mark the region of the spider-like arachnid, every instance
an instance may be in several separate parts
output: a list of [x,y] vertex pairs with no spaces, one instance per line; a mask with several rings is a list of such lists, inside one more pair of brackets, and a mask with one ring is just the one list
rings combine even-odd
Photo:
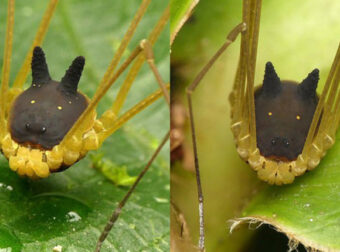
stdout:
[[[10,66],[14,16],[14,1],[8,1],[8,17],[1,95],[1,114],[0,118],[1,128],[1,149],[8,160],[11,168],[19,174],[34,178],[45,178],[52,172],[63,170],[83,158],[88,151],[98,149],[104,140],[134,115],[161,96],[161,91],[154,93],[120,117],[117,116],[131,84],[128,80],[117,98],[117,102],[97,120],[95,108],[108,89],[133,60],[145,51],[152,63],[153,59],[151,43],[153,44],[165,23],[163,19],[155,29],[149,41],[145,40],[132,52],[130,56],[115,73],[114,69],[133,34],[127,34],[100,84],[94,97],[90,99],[77,91],[79,81],[86,60],[81,56],[76,58],[60,82],[54,81],[49,74],[48,68],[43,51],[39,46],[43,38],[57,1],[52,1],[42,22],[32,46],[35,50],[29,52],[22,68],[12,88],[8,87],[8,79]],[[31,59],[32,59],[32,86],[23,92],[22,87],[27,76]],[[130,33],[135,29],[140,19],[139,12],[130,28]],[[138,70],[131,72],[131,76],[135,76]],[[163,85],[163,91],[167,89]]]
[[[84,57],[80,56],[75,59],[60,81],[52,80],[44,53],[40,47],[58,1],[51,0],[39,28],[35,38],[16,79],[10,88],[9,78],[13,36],[14,18],[14,0],[8,0],[7,24],[0,98],[0,136],[1,150],[9,162],[9,167],[20,175],[35,179],[48,177],[51,173],[62,171],[82,159],[88,151],[98,149],[107,138],[135,115],[163,96],[169,104],[168,86],[164,84],[160,75],[154,63],[153,46],[166,25],[169,17],[169,9],[159,11],[163,13],[147,39],[142,40],[119,67],[117,67],[137,27],[148,7],[150,0],[143,0],[98,87],[92,99],[78,91],[78,85],[85,62]],[[154,92],[120,116],[120,112],[135,78],[146,60],[160,87],[158,91]],[[112,106],[97,118],[96,109],[99,102],[113,84],[131,63],[133,64]],[[118,208],[102,234],[98,243],[97,250],[99,250],[101,245],[126,201],[146,170],[144,170]],[[30,69],[30,65],[32,69],[32,84],[28,89],[22,90]],[[163,146],[168,137],[168,134],[164,139],[160,146]]]
[[238,152],[241,158],[247,162],[257,173],[259,178],[271,184],[279,185],[292,183],[295,177],[315,168],[328,149],[333,145],[340,118],[340,96],[338,89],[340,78],[340,48],[338,49],[322,93],[317,96],[316,89],[319,78],[319,69],[314,69],[303,79],[297,82],[293,81],[281,81],[271,62],[267,63],[263,82],[261,86],[254,88],[254,81],[260,18],[261,1],[243,1],[243,21],[228,34],[227,40],[209,62],[197,76],[187,90],[194,152],[199,199],[200,231],[200,248],[204,250],[203,203],[203,198],[198,165],[196,137],[193,116],[191,97],[192,93],[213,64],[232,42],[241,34],[241,45],[240,56],[233,88],[229,98],[231,106],[231,126]]

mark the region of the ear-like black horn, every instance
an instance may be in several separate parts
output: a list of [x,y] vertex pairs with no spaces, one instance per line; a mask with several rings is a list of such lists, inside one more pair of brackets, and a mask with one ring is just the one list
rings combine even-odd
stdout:
[[300,93],[307,98],[308,97],[314,97],[316,94],[316,90],[319,79],[319,71],[318,69],[314,69],[311,73],[309,73],[307,77],[303,80],[299,86]]
[[281,88],[281,83],[280,79],[275,71],[273,64],[271,62],[267,62],[266,65],[265,69],[265,73],[263,82],[262,91],[269,95],[275,95],[280,92]]
[[31,61],[32,75],[32,84],[44,84],[50,81],[51,79],[45,57],[45,55],[41,47],[35,47],[33,51],[32,62]]
[[76,58],[75,58],[69,68],[66,72],[60,83],[64,91],[74,94],[76,94],[78,85],[84,66],[85,62],[85,58],[81,56],[80,56]]

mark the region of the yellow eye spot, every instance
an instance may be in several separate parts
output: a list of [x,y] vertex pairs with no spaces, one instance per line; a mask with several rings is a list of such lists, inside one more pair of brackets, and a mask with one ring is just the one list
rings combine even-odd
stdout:
[[298,114],[296,117],[297,120],[300,120],[301,118]]
[[30,103],[33,104],[37,101],[34,100],[31,100]]
[[272,112],[268,112],[268,116],[272,116]]
[[62,107],[60,106],[56,107],[59,109],[57,110],[62,110]]

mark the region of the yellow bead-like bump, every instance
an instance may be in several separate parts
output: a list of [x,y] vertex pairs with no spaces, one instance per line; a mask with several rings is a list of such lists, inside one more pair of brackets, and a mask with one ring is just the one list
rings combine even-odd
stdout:
[[35,164],[32,160],[28,160],[26,163],[25,168],[25,175],[31,178],[36,174],[34,170]]
[[109,110],[105,111],[100,119],[100,120],[102,123],[105,129],[108,129],[117,118],[117,116],[112,110]]
[[301,119],[300,115],[297,115],[296,118],[298,120],[300,120]]
[[272,112],[268,112],[268,116],[272,116]]
[[21,146],[19,146],[17,153],[17,157],[21,158],[25,160],[27,160],[28,159],[29,149],[25,147]]
[[47,163],[51,171],[55,171],[59,169],[63,161],[63,152],[59,146],[54,146],[54,148],[50,151],[48,151],[45,153],[47,158]]
[[48,165],[44,162],[35,162],[33,167],[32,168],[37,176],[41,178],[45,178],[49,176],[50,172],[49,171]]
[[26,165],[22,166],[18,167],[18,168],[16,172],[21,176],[25,176],[26,172]]
[[16,171],[21,167],[24,167],[25,165],[25,161],[23,159],[16,156],[11,156],[9,159],[9,165],[11,170]]
[[84,137],[83,142],[84,140],[84,149],[87,150],[95,150],[99,148],[99,144],[98,137],[95,131],[93,130],[91,130],[85,134]]
[[58,110],[62,110],[62,106],[57,106]]
[[307,169],[307,162],[303,157],[301,153],[297,158],[297,160],[295,162],[295,166],[293,168],[293,173],[295,176],[299,176],[305,173]]
[[30,152],[30,158],[28,163],[27,161],[27,168],[34,170],[35,173],[38,177],[43,178],[48,177],[50,173],[49,170],[48,165],[44,162],[42,160],[42,151],[38,150],[35,149]]
[[103,123],[101,121],[97,120],[95,120],[93,127],[96,133],[97,131],[97,133],[103,131],[104,129]]
[[273,160],[266,160],[265,165],[263,169],[258,170],[258,177],[263,180],[268,182],[270,184],[274,184],[279,185],[292,183],[295,177],[293,173],[291,172],[290,163],[271,161]]
[[2,141],[2,150],[6,157],[8,158],[14,155],[15,155],[16,151],[18,148],[18,144],[12,140],[12,139],[9,134],[6,134]]
[[262,156],[261,156],[258,148],[256,148],[256,150],[252,153],[250,155],[248,159],[248,162],[252,168],[256,171],[260,169],[262,165],[263,160]]
[[37,102],[35,100],[31,100],[30,102],[31,104],[35,104]]
[[77,161],[79,159],[81,150],[83,149],[83,141],[77,138],[76,135],[73,135],[70,140],[66,142],[63,152],[63,162],[67,165],[71,165]]
[[65,146],[67,146],[67,149],[71,150],[75,152],[80,152],[82,148],[83,143],[82,140],[77,137],[75,136],[77,135],[73,135],[69,141],[68,140]]
[[71,166],[73,164],[79,159],[80,155],[80,153],[78,152],[73,151],[69,150],[65,150],[64,153],[63,158],[63,162],[67,165]]
[[10,164],[12,163],[13,167],[11,167],[12,170],[16,170],[17,173],[21,176],[27,175],[26,174],[26,163],[28,159],[28,155],[29,151],[26,147],[19,146],[16,157],[17,158],[11,161]]

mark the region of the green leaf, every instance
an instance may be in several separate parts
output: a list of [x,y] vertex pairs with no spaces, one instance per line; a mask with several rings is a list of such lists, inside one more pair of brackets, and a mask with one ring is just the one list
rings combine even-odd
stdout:
[[340,202],[339,192],[340,180],[340,162],[339,158],[340,146],[340,134],[338,134],[336,143],[319,165],[314,171],[308,173],[301,177],[297,178],[293,184],[279,187],[275,186],[269,186],[256,196],[243,212],[241,222],[254,221],[263,222],[272,225],[280,231],[285,233],[291,240],[302,243],[306,247],[324,251],[340,251],[340,241],[338,238],[340,234],[340,224],[339,226],[340,214],[339,208]]
[[171,8],[171,20],[170,27],[171,41],[171,45],[177,34],[186,21],[187,21],[191,14],[195,6],[198,4],[199,0],[170,0]]
[[[24,251],[50,251],[59,244],[63,251],[93,251],[98,238],[112,212],[130,187],[117,187],[102,173],[92,167],[92,160],[88,156],[63,172],[53,174],[48,178],[37,181],[33,181],[20,177],[9,169],[7,160],[0,159],[0,249],[11,248],[11,252]],[[92,98],[92,96],[132,18],[141,1],[122,1],[60,0],[43,45],[51,75],[55,79],[60,79],[74,58],[82,54],[86,59],[86,65],[78,88]],[[102,251],[169,251],[169,146],[166,146],[162,151],[132,195],[104,245]],[[110,137],[96,153],[104,154],[104,159],[119,167],[126,167],[127,173],[136,176],[144,167],[154,151],[154,143],[161,140],[169,128],[169,112],[163,98],[138,115]],[[33,38],[47,4],[46,0],[33,0],[31,1],[16,1],[16,8],[11,83],[20,67]],[[123,112],[159,88],[148,66],[144,65],[129,93]],[[152,1],[128,49],[132,51],[139,41],[147,36],[168,4],[164,1]],[[154,47],[156,62],[165,81],[169,82],[169,27],[167,27]],[[123,76],[109,91],[100,103],[98,110],[99,115],[111,105],[123,80]],[[0,37],[4,38],[7,0],[0,3]],[[117,179],[124,184],[129,184],[129,177],[124,176]],[[3,48],[3,39],[0,39],[0,48]],[[159,202],[159,198],[168,200]],[[3,54],[0,50],[1,59]]]

